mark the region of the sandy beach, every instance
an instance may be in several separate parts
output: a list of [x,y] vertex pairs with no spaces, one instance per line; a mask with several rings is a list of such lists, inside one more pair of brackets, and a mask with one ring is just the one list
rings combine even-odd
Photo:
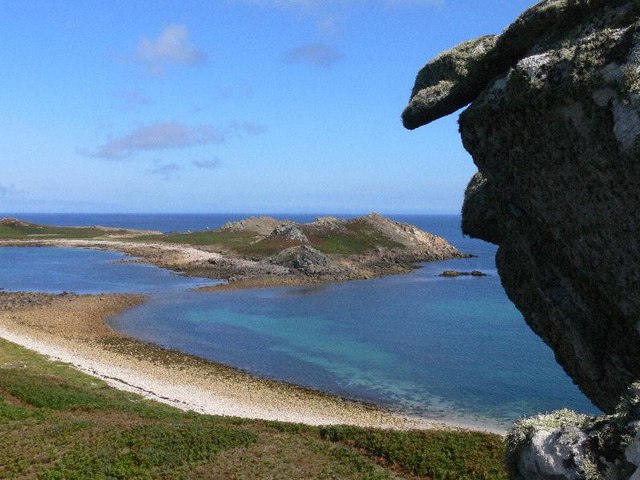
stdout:
[[370,427],[412,429],[471,427],[467,425],[446,425],[387,412],[375,407],[343,399],[300,387],[278,382],[260,379],[235,369],[131,339],[109,328],[105,320],[143,302],[145,297],[129,295],[56,295],[25,293],[0,293],[0,337],[68,364],[84,372],[102,379],[113,387],[137,393],[147,398],[169,404],[181,409],[209,414],[303,423],[313,425],[346,424]]

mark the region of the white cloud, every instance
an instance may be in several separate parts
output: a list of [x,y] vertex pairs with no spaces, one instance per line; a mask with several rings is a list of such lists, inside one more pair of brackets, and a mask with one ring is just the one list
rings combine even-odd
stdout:
[[252,122],[232,122],[228,126],[221,128],[206,124],[192,126],[188,126],[178,122],[164,122],[137,128],[130,132],[120,136],[112,137],[92,151],[79,151],[79,153],[98,158],[109,159],[124,159],[143,151],[158,151],[162,150],[187,148],[195,146],[224,143],[232,136],[244,134],[254,136],[266,132],[266,127]]
[[285,53],[284,59],[286,63],[295,64],[304,63],[319,67],[330,67],[344,57],[343,54],[333,47],[326,45],[313,43],[294,48]]
[[156,39],[152,39],[145,37],[139,43],[135,52],[133,59],[144,66],[151,73],[156,75],[164,73],[167,67],[171,65],[184,65],[193,66],[203,64],[206,60],[206,55],[192,44],[190,38],[190,34],[186,26],[181,24],[167,26]]
[[149,151],[179,148],[208,144],[219,144],[226,141],[226,137],[221,131],[210,125],[187,126],[176,122],[160,123],[138,128],[127,134],[109,139],[89,155],[95,157],[109,159],[120,159],[129,157],[138,151]]

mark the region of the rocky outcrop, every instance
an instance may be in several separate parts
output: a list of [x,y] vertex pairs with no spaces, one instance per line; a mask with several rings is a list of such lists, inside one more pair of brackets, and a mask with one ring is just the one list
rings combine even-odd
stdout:
[[600,479],[640,479],[640,384],[633,384],[614,414],[595,417],[577,414],[569,410],[562,410],[525,419],[517,423],[507,436],[506,441],[507,450],[506,465],[512,479],[553,479],[557,480]]
[[297,225],[288,223],[283,224],[279,225],[271,232],[270,236],[275,237],[283,237],[295,241],[305,243],[309,242],[309,239],[307,237]]
[[[602,410],[612,411],[628,385],[640,376],[640,331],[638,323],[640,308],[640,151],[640,5],[638,1],[547,0],[529,10],[495,40],[493,47],[487,39],[479,41],[483,48],[470,48],[468,42],[431,62],[424,69],[442,76],[426,79],[419,73],[414,96],[404,116],[410,127],[431,121],[440,114],[442,101],[458,107],[474,97],[473,103],[459,118],[463,142],[481,172],[468,187],[463,211],[465,232],[501,245],[496,260],[505,289],[531,326],[555,350],[558,360],[583,390]],[[445,58],[454,58],[460,69],[434,68]],[[460,95],[456,83],[472,83],[474,95]],[[450,85],[447,94],[432,96],[430,89],[442,84]],[[470,78],[458,75],[466,68]]]
[[267,216],[252,216],[239,221],[225,223],[220,229],[221,230],[232,232],[249,232],[264,236],[270,235],[276,228],[280,226],[283,222]]
[[331,258],[314,248],[306,245],[288,248],[269,258],[268,262],[273,264],[282,266],[299,271],[307,275],[334,275],[338,273]]
[[460,257],[460,252],[443,238],[421,230],[413,225],[401,222],[391,220],[375,212],[365,216],[356,218],[347,222],[347,226],[356,223],[360,223],[365,224],[374,232],[381,235],[388,240],[395,243],[398,247],[406,249],[414,253],[420,253],[425,255],[425,260],[440,260]]
[[[481,174],[471,180],[465,195],[463,226],[465,233],[498,244],[497,265],[505,290],[533,330],[553,348],[557,359],[586,395],[605,412],[613,413],[622,395],[640,374],[640,2],[625,0],[545,0],[527,11],[501,35],[465,43],[431,61],[418,76],[410,104],[402,115],[406,126],[413,129],[472,102],[460,117],[460,130],[465,148],[470,152]],[[574,430],[551,429],[550,436],[527,437],[531,445],[552,446],[560,458],[586,439]],[[573,469],[571,474],[556,478],[592,478]],[[552,473],[539,473],[526,478],[555,478]]]

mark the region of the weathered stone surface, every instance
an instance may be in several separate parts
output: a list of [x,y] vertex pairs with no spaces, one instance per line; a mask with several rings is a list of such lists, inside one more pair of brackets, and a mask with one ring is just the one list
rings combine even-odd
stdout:
[[484,87],[491,76],[491,72],[486,67],[486,55],[495,45],[498,36],[492,35],[466,42],[440,55],[426,65],[418,74],[409,104],[403,113],[403,120],[405,127],[412,129],[448,114],[452,113],[472,101]]
[[507,450],[506,465],[512,479],[592,480],[599,479],[618,480],[635,479],[640,477],[640,408],[639,385],[634,384],[613,415],[594,417],[576,414],[567,409],[522,420],[508,433],[506,440]]
[[556,41],[565,39],[575,25],[593,18],[594,12],[604,15],[612,11],[616,16],[615,7],[629,3],[629,0],[547,0],[536,5],[525,12],[500,35],[489,35],[465,42],[439,55],[431,61],[418,73],[409,103],[402,115],[404,126],[409,129],[414,129],[455,111],[473,101],[495,77],[500,75],[529,53]]
[[270,235],[271,236],[276,236],[284,237],[290,240],[306,243],[309,241],[307,237],[298,226],[292,223],[283,223],[274,229]]
[[[612,413],[630,384],[640,379],[640,0],[547,0],[531,8],[495,40],[494,46],[472,58],[460,58],[457,63],[473,66],[467,78],[429,68],[430,79],[418,78],[416,91],[408,109],[416,114],[409,119],[409,129],[425,124],[472,99],[470,107],[459,116],[462,141],[481,173],[471,181],[465,195],[463,226],[465,233],[499,244],[496,261],[505,290],[535,332],[553,348],[558,361],[590,399],[607,413]],[[610,469],[610,478],[640,478],[628,465],[640,463],[640,438],[637,426],[625,428],[627,450],[612,450],[606,469],[590,453],[596,438],[608,438],[609,420],[587,419],[580,425],[568,423],[547,430],[538,424],[527,437],[527,449],[517,451],[518,472],[525,478],[600,478],[595,474]],[[448,82],[447,94],[433,94],[428,88]],[[459,95],[459,88],[474,85],[475,95]],[[453,51],[474,55],[467,43]],[[628,424],[640,421],[637,413],[625,416]],[[486,82],[478,88],[482,71]]]
[[491,200],[487,191],[487,181],[479,171],[472,178],[465,191],[462,212],[462,230],[464,234],[477,238],[481,238],[495,244],[500,244],[500,233],[495,211]]
[[267,260],[271,263],[287,267],[301,272],[308,275],[331,274],[339,273],[336,267],[329,257],[316,249],[306,245],[287,248]]
[[235,232],[247,232],[257,234],[255,235],[267,236],[273,232],[272,231],[284,223],[271,217],[261,216],[253,216],[239,221],[226,223],[219,229]]
[[[560,363],[582,389],[600,408],[611,412],[629,384],[640,377],[640,141],[640,1],[580,1],[556,0],[543,2],[526,12],[496,40],[494,50],[509,52],[507,66],[487,83],[460,118],[461,137],[484,179],[474,178],[467,190],[463,220],[465,232],[501,245],[496,260],[505,289],[531,326],[554,350]],[[491,51],[481,53],[479,59],[492,63]],[[432,116],[425,114],[423,121],[429,121]],[[496,71],[493,63],[486,68]]]

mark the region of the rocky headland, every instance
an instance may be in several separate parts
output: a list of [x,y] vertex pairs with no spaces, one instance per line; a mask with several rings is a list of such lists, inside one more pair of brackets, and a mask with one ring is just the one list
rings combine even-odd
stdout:
[[409,104],[403,114],[404,125],[411,130],[471,104],[460,116],[460,130],[464,146],[470,152],[479,171],[467,187],[463,209],[464,233],[499,245],[496,262],[505,290],[533,330],[554,350],[556,358],[585,394],[609,416],[592,419],[563,412],[523,421],[510,436],[509,465],[513,478],[640,478],[640,418],[638,388],[632,387],[640,375],[640,2],[625,0],[546,0],[530,8],[500,35],[490,35],[463,43],[431,60],[418,74]]
[[235,288],[332,282],[370,278],[409,272],[421,262],[468,257],[441,237],[425,232],[412,225],[391,220],[376,213],[347,220],[330,217],[321,217],[310,223],[299,223],[267,217],[252,217],[236,222],[230,222],[215,230],[167,234],[102,227],[56,227],[32,224],[14,219],[0,219],[0,245],[69,246],[118,250],[135,257],[134,261],[143,261],[189,275],[225,280],[229,283],[212,288]]

